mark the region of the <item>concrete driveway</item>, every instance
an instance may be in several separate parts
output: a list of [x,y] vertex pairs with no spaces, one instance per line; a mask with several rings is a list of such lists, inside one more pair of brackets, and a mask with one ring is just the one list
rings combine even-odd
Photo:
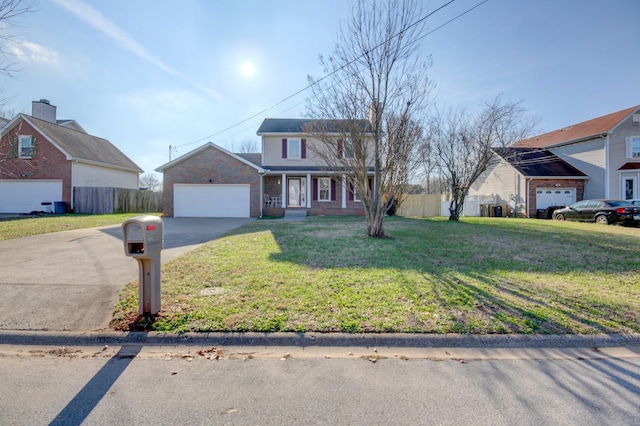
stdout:
[[[45,330],[92,331],[107,329],[119,292],[127,283],[138,278],[138,266],[135,259],[125,256],[120,225],[116,225],[47,234],[0,242],[0,330]],[[163,264],[250,221],[252,219],[232,218],[164,218],[165,248],[160,256]]]

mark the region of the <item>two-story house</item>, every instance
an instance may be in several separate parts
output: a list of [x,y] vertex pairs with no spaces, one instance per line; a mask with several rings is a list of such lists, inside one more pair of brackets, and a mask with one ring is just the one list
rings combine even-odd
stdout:
[[[261,139],[261,154],[238,154],[232,153],[210,142],[156,169],[163,174],[163,203],[165,216],[208,217],[259,217],[268,215],[281,216],[288,210],[294,210],[310,215],[362,215],[364,211],[356,192],[349,185],[343,173],[337,173],[316,153],[326,148],[326,142],[322,142],[310,129],[309,125],[318,120],[296,119],[265,119],[257,131]],[[345,155],[342,137],[335,133],[335,155]]]
[[519,215],[535,217],[538,210],[557,205],[566,205],[583,199],[606,198],[623,200],[640,198],[640,109],[639,105],[536,136],[517,142],[512,149],[496,151],[496,161],[469,189],[469,196],[492,196],[500,202],[511,205]]
[[46,206],[51,209],[56,202],[65,208],[73,208],[73,187],[112,187],[138,189],[139,175],[144,171],[108,140],[88,134],[75,120],[57,120],[57,108],[48,101],[43,99],[32,102],[32,115],[19,114],[4,123],[0,136],[0,213],[29,213],[33,211],[47,211]]

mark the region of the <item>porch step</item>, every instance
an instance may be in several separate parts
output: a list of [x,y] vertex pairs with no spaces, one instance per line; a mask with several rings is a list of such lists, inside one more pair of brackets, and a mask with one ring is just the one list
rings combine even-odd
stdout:
[[307,210],[303,208],[297,209],[291,209],[287,208],[289,209],[285,209],[285,212],[284,219],[295,220],[303,220],[306,218],[307,214]]

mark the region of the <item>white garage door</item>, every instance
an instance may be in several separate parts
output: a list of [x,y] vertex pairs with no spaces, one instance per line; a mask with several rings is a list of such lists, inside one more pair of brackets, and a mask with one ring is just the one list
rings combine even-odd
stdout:
[[250,217],[250,185],[220,185],[174,184],[174,217]]
[[568,206],[576,201],[576,188],[550,188],[546,189],[540,188],[536,192],[536,209],[544,209],[551,206]]
[[[62,200],[62,180],[0,180],[0,213],[28,213],[34,211],[48,211],[41,203],[43,202],[53,202]],[[54,205],[52,204],[49,211],[53,211]]]

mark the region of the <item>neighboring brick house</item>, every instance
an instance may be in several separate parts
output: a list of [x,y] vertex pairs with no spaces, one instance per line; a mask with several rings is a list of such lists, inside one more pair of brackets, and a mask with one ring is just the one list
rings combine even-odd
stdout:
[[[553,206],[565,206],[582,199],[587,175],[550,152],[546,150],[523,148],[503,148],[494,150],[494,159],[489,167],[480,178],[476,180],[469,190],[468,196],[485,196],[491,194],[495,205],[509,205],[511,212],[515,211],[515,216],[528,217],[538,217],[543,213],[545,218],[549,215],[546,209]],[[510,214],[504,211],[503,215]]]
[[[258,217],[269,215],[280,216],[292,211],[310,215],[362,215],[364,211],[362,204],[347,183],[343,175],[330,172],[315,153],[314,146],[319,140],[306,130],[306,125],[317,120],[292,119],[265,119],[257,132],[261,138],[262,152],[258,154],[234,154],[210,142],[156,169],[164,175],[163,203],[165,216]],[[342,140],[336,137],[336,156],[341,152]]]
[[[520,214],[534,218],[539,210],[555,205],[569,204],[584,199],[608,198],[613,199],[640,199],[640,109],[639,105],[526,139],[514,144],[516,150],[505,156],[498,155],[499,160],[477,180],[473,183],[468,195],[493,195],[508,204]],[[580,172],[579,176],[572,176],[572,170]],[[521,157],[516,159],[515,152]],[[529,168],[523,171],[523,165]]]
[[113,187],[137,189],[139,174],[144,171],[106,139],[90,135],[74,120],[56,120],[56,107],[45,100],[32,102],[32,115],[19,114],[5,124],[1,131],[0,146],[0,213],[28,213],[34,211],[46,211],[54,206],[42,203],[58,203],[66,208],[73,208],[72,188],[85,186],[102,187]]

